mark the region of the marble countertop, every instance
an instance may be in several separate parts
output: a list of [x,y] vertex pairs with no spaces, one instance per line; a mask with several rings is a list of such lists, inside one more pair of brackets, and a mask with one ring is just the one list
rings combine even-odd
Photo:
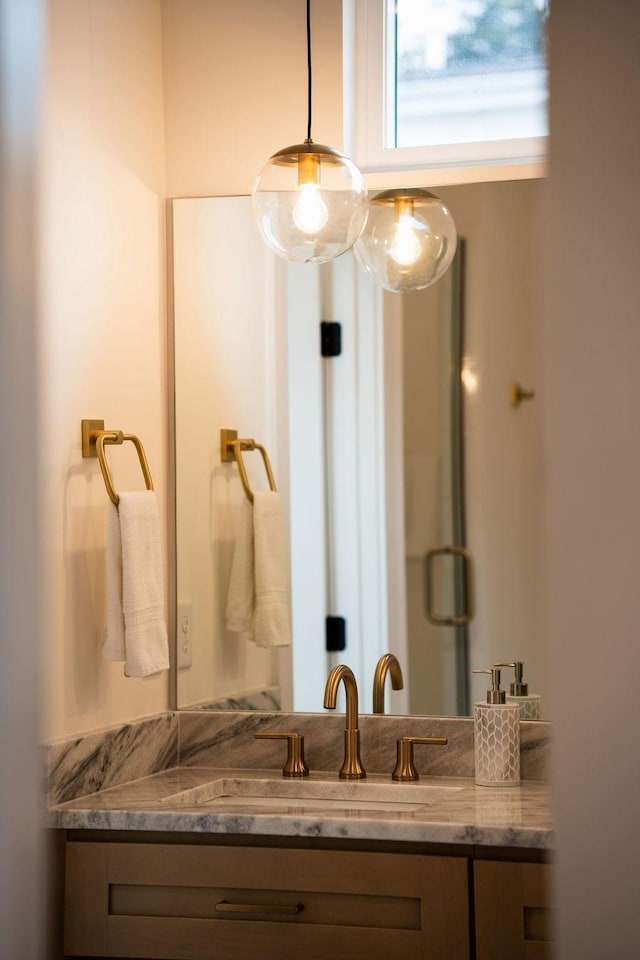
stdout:
[[126,830],[310,837],[387,841],[424,842],[549,849],[553,846],[550,784],[525,780],[519,787],[498,788],[480,787],[470,778],[422,776],[416,783],[393,783],[388,776],[372,775],[361,781],[340,781],[336,774],[315,772],[301,780],[284,779],[279,771],[193,766],[175,767],[48,808],[48,826],[64,829]]

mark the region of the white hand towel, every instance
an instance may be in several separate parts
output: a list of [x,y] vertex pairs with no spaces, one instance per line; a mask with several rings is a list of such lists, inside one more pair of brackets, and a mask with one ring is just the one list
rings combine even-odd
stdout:
[[253,639],[254,598],[255,594],[254,559],[253,506],[247,499],[243,499],[238,508],[238,519],[235,546],[232,560],[225,615],[225,622],[228,630],[238,633],[246,639]]
[[290,584],[288,556],[282,502],[277,492],[255,492],[253,509],[255,584],[254,639],[259,647],[287,646],[291,643]]
[[[159,522],[156,498],[152,491],[120,493],[120,501],[117,509],[121,547],[121,603],[117,604],[117,588],[113,582],[117,577],[115,556],[107,556],[107,633],[103,654],[109,659],[125,659],[124,673],[129,677],[145,677],[169,668],[168,638],[164,618],[164,602],[163,577]],[[109,516],[107,551],[117,548],[117,538],[113,516]],[[122,619],[124,623],[124,652],[120,636]]]
[[282,506],[279,495],[274,492],[255,492],[253,506],[247,499],[240,505],[236,541],[232,562],[227,599],[225,620],[227,629],[255,642],[260,647],[291,645],[290,585],[288,555]]

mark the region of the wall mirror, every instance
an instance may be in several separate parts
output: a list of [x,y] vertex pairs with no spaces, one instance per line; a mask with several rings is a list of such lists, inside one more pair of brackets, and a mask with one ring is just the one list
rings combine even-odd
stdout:
[[[257,234],[248,197],[173,200],[172,227],[175,399],[177,708],[321,710],[325,678],[333,663],[348,662],[358,678],[362,713],[372,710],[372,679],[378,657],[389,651],[399,657],[405,688],[386,692],[386,712],[464,716],[486,688],[486,679],[470,672],[497,662],[523,661],[530,692],[543,696],[543,717],[549,717],[542,592],[542,503],[540,325],[540,212],[543,181],[529,180],[439,188],[464,240],[453,268],[433,288],[406,295],[385,293],[368,281],[350,253],[327,265],[289,265],[268,252]],[[284,507],[291,554],[293,642],[290,647],[261,648],[225,627],[225,611],[231,561],[244,495],[237,465],[220,460],[220,429],[232,429],[266,447]],[[463,543],[473,555],[475,609],[468,625],[438,625],[431,620],[460,614],[466,604],[458,556],[437,549]],[[340,323],[342,347],[339,357],[320,356],[320,323]],[[346,650],[326,652],[326,617],[342,618],[346,625]],[[244,460],[252,487],[267,486],[260,456],[248,452]],[[512,670],[503,670],[507,690]]]

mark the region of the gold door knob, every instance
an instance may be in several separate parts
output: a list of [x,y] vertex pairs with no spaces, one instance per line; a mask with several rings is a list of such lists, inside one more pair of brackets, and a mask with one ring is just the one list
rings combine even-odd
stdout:
[[516,409],[524,400],[533,400],[535,397],[535,390],[527,390],[517,383],[515,382],[510,385],[510,405]]

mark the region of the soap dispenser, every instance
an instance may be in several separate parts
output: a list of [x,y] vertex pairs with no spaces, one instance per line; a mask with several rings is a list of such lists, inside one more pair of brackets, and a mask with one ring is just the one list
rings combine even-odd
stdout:
[[510,692],[506,697],[507,703],[518,703],[521,709],[520,720],[539,720],[541,717],[541,698],[539,694],[528,694],[528,685],[523,679],[523,670],[524,666],[523,662],[516,661],[512,663],[507,663],[495,664],[496,667],[512,667],[515,671],[515,681],[510,684]]
[[483,673],[490,674],[492,679],[492,689],[488,690],[486,701],[474,703],[475,782],[479,785],[496,787],[517,786],[520,782],[520,705],[516,703],[506,703],[505,692],[500,689],[500,667],[494,666],[493,668],[474,670],[473,673]]

